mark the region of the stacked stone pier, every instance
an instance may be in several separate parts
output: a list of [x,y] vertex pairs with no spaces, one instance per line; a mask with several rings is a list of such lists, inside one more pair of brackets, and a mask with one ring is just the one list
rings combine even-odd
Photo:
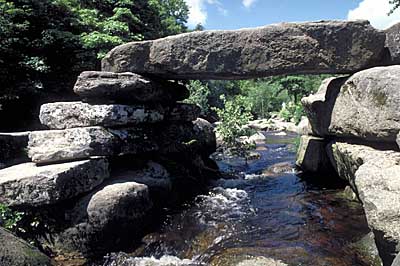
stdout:
[[184,85],[169,81],[157,79],[151,79],[132,73],[90,72],[84,72],[78,77],[74,90],[83,101],[47,103],[40,107],[40,121],[48,130],[30,132],[27,153],[31,161],[6,168],[0,171],[0,203],[17,208],[35,208],[39,210],[46,209],[57,222],[50,225],[50,241],[44,240],[44,245],[49,246],[53,253],[68,256],[90,257],[121,248],[122,243],[132,241],[142,233],[154,210],[167,204],[171,199],[179,200],[180,186],[186,185],[185,180],[197,180],[198,184],[190,184],[195,188],[204,183],[203,172],[207,170],[208,157],[215,149],[215,137],[212,126],[206,121],[199,118],[200,110],[198,106],[179,102],[190,96]]

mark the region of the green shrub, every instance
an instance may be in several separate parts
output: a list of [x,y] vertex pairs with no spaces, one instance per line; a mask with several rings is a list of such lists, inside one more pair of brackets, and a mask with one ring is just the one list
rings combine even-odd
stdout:
[[227,145],[233,147],[237,145],[237,140],[239,137],[247,134],[248,130],[245,126],[254,117],[251,113],[251,105],[244,96],[238,96],[230,100],[226,100],[224,96],[221,96],[221,98],[224,103],[224,109],[215,108],[216,111],[220,119],[220,122],[217,127],[216,130],[220,135],[224,141]]
[[188,99],[184,100],[185,103],[197,104],[201,109],[201,112],[203,116],[209,113],[210,108],[208,100],[208,96],[210,95],[210,90],[208,86],[208,84],[205,84],[200,81],[196,80],[191,80],[193,81],[190,81],[187,87],[190,93],[190,95]]

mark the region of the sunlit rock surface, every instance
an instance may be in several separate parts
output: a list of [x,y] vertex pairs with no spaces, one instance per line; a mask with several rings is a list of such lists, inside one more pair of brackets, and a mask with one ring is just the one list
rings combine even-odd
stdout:
[[332,161],[339,175],[343,178],[347,179],[363,204],[369,225],[374,232],[378,244],[378,248],[384,261],[393,260],[394,256],[400,251],[400,178],[400,152],[390,151],[381,151],[366,146],[335,142],[331,144]]
[[57,203],[63,200],[70,199],[93,189],[109,177],[108,162],[104,159],[92,159],[88,160],[44,166],[38,166],[33,163],[26,163],[0,170],[0,203],[11,206],[38,206]]
[[366,21],[320,21],[318,22],[292,23],[276,24],[257,28],[225,31],[202,31],[182,34],[152,41],[134,42],[121,45],[110,51],[102,61],[102,70],[114,72],[132,72],[142,74],[149,74],[168,79],[242,79],[284,74],[352,73],[377,64],[381,61],[385,40],[385,33],[376,30]]
[[176,83],[163,80],[158,80],[150,79],[134,73],[118,73],[106,72],[88,71],[80,74],[74,88],[74,92],[84,99],[91,102],[112,103],[129,103],[127,104],[138,102],[165,102],[170,103],[185,99],[189,96],[189,93],[185,86]]
[[306,112],[312,126],[313,134],[320,136],[334,136],[361,139],[367,141],[371,141],[390,142],[395,143],[396,137],[400,130],[400,114],[399,110],[400,102],[400,66],[391,66],[389,67],[379,67],[373,68],[356,73],[349,78],[332,78],[325,80],[316,94],[302,99]]

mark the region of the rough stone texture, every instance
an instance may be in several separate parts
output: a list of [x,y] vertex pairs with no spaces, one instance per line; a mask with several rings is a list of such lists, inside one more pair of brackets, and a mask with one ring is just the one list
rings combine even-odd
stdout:
[[146,185],[149,189],[152,199],[156,198],[159,200],[164,199],[168,196],[172,189],[172,183],[170,175],[166,169],[161,165],[153,161],[149,161],[144,168],[140,169],[124,169],[115,174],[114,173],[112,178],[121,179]]
[[18,133],[0,133],[0,169],[4,168],[8,166],[29,161],[29,159],[25,151],[28,145],[28,140],[29,132],[20,132]]
[[201,108],[198,106],[194,104],[181,103],[177,103],[170,111],[166,118],[166,120],[171,121],[193,121],[197,119],[200,116],[201,112]]
[[189,93],[185,86],[172,82],[161,80],[150,79],[133,73],[120,73],[102,72],[88,71],[80,74],[74,88],[74,92],[86,100],[91,102],[112,103],[120,103],[147,102],[173,102],[187,98]]
[[303,116],[301,119],[301,120],[297,126],[297,133],[300,135],[312,135],[312,130],[311,125],[307,117]]
[[38,163],[49,163],[88,158],[92,156],[116,156],[134,154],[139,154],[153,151],[157,151],[162,154],[174,153],[178,153],[186,151],[197,152],[207,157],[216,150],[216,144],[215,135],[212,125],[207,121],[200,118],[192,122],[161,124],[155,127],[147,128],[138,128],[106,129],[102,127],[94,127],[76,128],[61,130],[53,130],[37,131],[31,132],[29,139],[28,154],[32,161]]
[[48,130],[31,132],[29,139],[28,154],[32,161],[38,163],[44,163],[57,162],[75,159],[87,158],[93,156],[112,156],[128,154],[135,154],[157,150],[158,147],[154,140],[150,138],[151,132],[140,128],[118,129],[107,129],[100,127],[88,127],[84,128],[77,128],[61,130]]
[[216,149],[216,139],[213,127],[208,121],[200,118],[190,123],[171,124],[159,131],[158,140],[159,138],[159,151],[161,154],[178,153],[186,151],[190,151],[193,153],[198,153],[206,157],[212,154]]
[[331,170],[330,163],[329,159],[326,152],[326,142],[324,139],[316,137],[303,135],[305,136],[301,136],[300,144],[297,155],[296,165],[300,168],[305,172],[310,172],[314,173],[319,172],[325,172]]
[[366,146],[335,142],[331,144],[331,156],[334,166],[341,177],[347,179],[363,204],[369,225],[373,231],[377,242],[379,251],[385,265],[390,265],[394,257],[400,250],[400,152],[390,151],[381,151]]
[[395,143],[396,137],[400,130],[400,114],[399,110],[400,102],[400,66],[391,66],[387,67],[378,67],[362,71],[355,74],[346,80],[343,85],[343,78],[337,79],[329,79],[324,82],[316,95],[306,97],[302,101],[311,124],[314,134],[321,136],[331,135],[335,136],[357,138],[370,141],[382,141]]
[[245,29],[229,31],[205,31],[182,34],[152,41],[134,42],[118,46],[108,53],[102,61],[102,71],[123,72],[128,71],[143,74],[150,74],[169,79],[237,79],[252,78],[283,74],[318,73],[350,73],[376,65],[380,60],[384,49],[385,33],[378,31],[371,26],[368,21],[321,21],[317,22],[293,23],[285,23],[250,29]]
[[100,126],[109,127],[128,125],[133,125],[143,123],[152,123],[162,121],[164,117],[165,110],[161,107],[155,108],[151,108],[143,106],[117,105],[92,105],[80,102],[58,102],[41,105],[40,116],[41,123],[51,129],[62,129],[80,127]]
[[400,23],[398,23],[389,28],[385,30],[386,36],[386,41],[385,45],[388,49],[390,54],[390,64],[400,64]]
[[74,208],[66,213],[66,217],[72,226],[66,229],[56,237],[54,248],[57,253],[76,253],[88,256],[102,254],[107,251],[119,249],[124,241],[129,241],[132,245],[132,241],[141,232],[142,228],[145,224],[144,219],[152,206],[147,186],[125,179],[120,179],[109,181],[90,194],[81,199]]
[[23,240],[18,238],[9,232],[4,229],[0,227],[0,243],[3,243],[0,246],[0,265],[5,266],[52,266],[51,262],[49,258]]
[[0,170],[0,203],[10,206],[22,205],[25,206],[38,206],[57,203],[63,200],[69,199],[91,190],[100,184],[109,177],[108,162],[104,159],[96,159],[44,166],[37,166],[33,163],[26,163]]
[[397,134],[397,139],[396,140],[397,144],[399,147],[400,149],[400,131],[398,135]]

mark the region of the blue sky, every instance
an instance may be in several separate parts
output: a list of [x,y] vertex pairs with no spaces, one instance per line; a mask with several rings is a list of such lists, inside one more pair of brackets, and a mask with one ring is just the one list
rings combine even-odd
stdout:
[[190,8],[189,27],[194,27],[197,23],[201,23],[207,29],[234,29],[259,26],[275,23],[284,22],[309,21],[335,19],[349,20],[358,19],[368,19],[375,28],[384,29],[400,21],[400,9],[390,16],[386,16],[390,9],[389,0],[185,0]]

